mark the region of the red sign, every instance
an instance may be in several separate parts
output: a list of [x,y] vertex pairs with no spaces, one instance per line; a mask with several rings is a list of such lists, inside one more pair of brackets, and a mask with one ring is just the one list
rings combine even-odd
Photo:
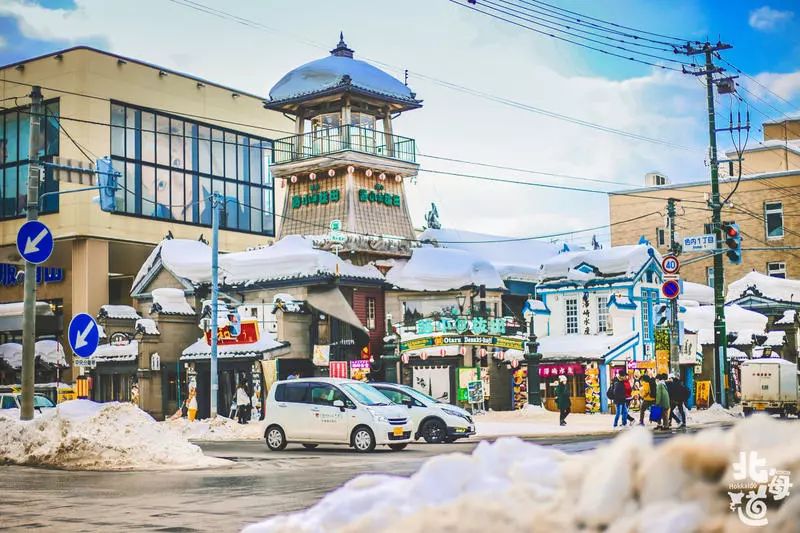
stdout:
[[667,298],[671,300],[677,298],[680,294],[680,285],[678,281],[673,279],[669,279],[662,284],[661,293]]
[[584,374],[583,365],[580,363],[565,363],[567,364],[547,365],[540,365],[539,372],[540,377],[557,377],[561,375],[571,376],[578,374]]
[[347,361],[331,361],[329,364],[329,377],[344,378],[348,378],[348,365]]
[[[240,325],[241,330],[239,336],[233,336],[227,326],[223,328],[219,328],[217,338],[218,345],[249,344],[256,343],[259,339],[259,329],[257,321],[253,320],[242,321]],[[205,332],[205,340],[209,346],[211,343],[211,330]]]

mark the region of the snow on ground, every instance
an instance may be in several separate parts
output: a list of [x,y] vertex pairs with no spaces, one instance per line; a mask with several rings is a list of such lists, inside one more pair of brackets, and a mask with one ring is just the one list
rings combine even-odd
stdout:
[[190,440],[213,441],[246,440],[260,440],[264,438],[266,423],[261,421],[253,420],[247,424],[240,424],[235,420],[219,416],[213,419],[198,420],[190,422],[188,419],[182,418],[167,421],[160,423],[178,432]]
[[[525,409],[514,411],[494,411],[474,416],[476,428],[476,438],[481,439],[504,436],[536,437],[602,434],[614,431],[613,425],[614,415],[598,413],[594,414],[572,413],[568,416],[566,426],[559,426],[559,414],[540,407],[526,406]],[[704,410],[687,410],[687,423],[691,425],[730,422],[741,416],[741,409],[727,410],[715,403],[711,408]],[[631,415],[638,425],[639,411],[631,411]]]
[[229,465],[229,461],[205,456],[199,447],[190,443],[184,436],[158,423],[146,413],[132,404],[115,402],[101,404],[85,400],[73,400],[61,404],[31,421],[24,421],[0,415],[0,463],[7,463],[79,470],[158,470],[215,467]]
[[[791,471],[791,479],[800,479],[800,426],[757,416],[739,421],[731,430],[712,429],[694,434],[679,436],[654,446],[652,432],[639,428],[626,432],[606,446],[576,456],[512,438],[482,443],[470,454],[448,454],[431,458],[411,477],[363,474],[342,486],[305,511],[274,517],[246,528],[244,533],[313,532],[404,532],[457,531],[461,533],[533,531],[598,531],[663,533],[705,531],[749,531],[730,508],[729,487],[735,482],[733,466],[742,450],[756,451],[769,468]],[[770,531],[795,532],[800,510],[800,496],[793,491],[788,498],[771,505],[767,513]]]

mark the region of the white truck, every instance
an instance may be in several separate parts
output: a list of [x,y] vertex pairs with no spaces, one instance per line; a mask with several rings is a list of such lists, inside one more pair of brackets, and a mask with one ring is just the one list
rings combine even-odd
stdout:
[[743,412],[746,416],[751,414],[755,411],[763,411],[784,417],[790,414],[796,415],[798,411],[798,370],[796,364],[780,358],[763,358],[744,361],[741,366],[741,387]]

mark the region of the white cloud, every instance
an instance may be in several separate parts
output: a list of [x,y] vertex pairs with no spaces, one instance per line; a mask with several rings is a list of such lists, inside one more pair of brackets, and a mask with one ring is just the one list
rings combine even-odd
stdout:
[[1,35],[0,36],[0,49],[1,49],[7,46],[7,39]]
[[[800,95],[800,71],[788,73],[763,73],[759,74],[754,77],[760,84],[766,87],[772,92],[784,99],[789,100]],[[769,98],[774,97],[767,90],[755,83],[748,83],[747,89],[764,98]]]
[[750,26],[757,30],[764,31],[772,31],[793,18],[794,12],[788,10],[784,11],[773,9],[768,6],[764,6],[750,12],[748,21]]
[[[703,165],[706,129],[704,88],[690,77],[657,71],[621,81],[586,74],[597,56],[586,56],[572,48],[524,31],[512,31],[500,22],[492,23],[445,3],[411,0],[407,9],[397,12],[390,0],[371,0],[372,9],[346,9],[336,2],[315,3],[315,17],[298,17],[295,2],[267,4],[257,0],[244,0],[239,3],[203,0],[215,7],[272,26],[281,26],[280,32],[264,32],[169,3],[153,0],[108,3],[104,0],[78,0],[77,11],[47,10],[16,0],[2,7],[24,20],[24,31],[35,37],[49,36],[77,42],[100,35],[111,51],[264,95],[289,69],[322,56],[335,45],[340,28],[358,57],[375,58],[411,71],[409,84],[424,101],[424,108],[404,114],[395,121],[395,133],[416,139],[419,152],[495,164],[626,182],[634,186],[642,185],[644,173],[657,168],[676,182],[694,180],[708,175]],[[422,172],[416,184],[408,186],[409,207],[417,225],[432,201],[437,203],[445,226],[512,236],[541,235],[598,226],[608,222],[608,201],[606,195],[552,190],[445,176]],[[456,92],[414,75],[414,71],[582,119],[694,148],[687,151],[629,139],[572,124]],[[608,190],[619,187],[512,172],[421,158],[422,167],[577,187]],[[327,46],[321,50],[298,42],[287,35],[311,36]],[[577,236],[587,243],[591,232]],[[381,26],[380,39],[373,31]]]

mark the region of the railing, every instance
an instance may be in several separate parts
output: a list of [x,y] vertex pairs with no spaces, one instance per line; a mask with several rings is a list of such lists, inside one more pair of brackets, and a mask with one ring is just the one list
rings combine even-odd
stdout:
[[275,140],[273,144],[274,156],[274,162],[278,164],[302,160],[349,150],[409,162],[415,162],[415,143],[414,139],[388,134],[374,130],[350,125],[321,129],[308,133]]

